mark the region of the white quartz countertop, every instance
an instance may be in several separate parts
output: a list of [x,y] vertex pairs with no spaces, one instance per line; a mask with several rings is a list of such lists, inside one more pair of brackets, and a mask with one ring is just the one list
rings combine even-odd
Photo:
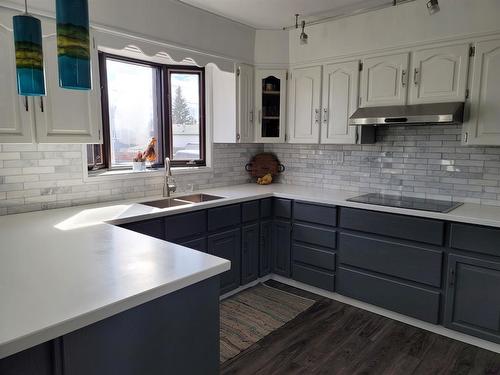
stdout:
[[[337,190],[329,190],[278,184],[264,186],[247,184],[205,190],[202,192],[225,197],[219,200],[165,209],[159,209],[140,204],[140,201],[107,203],[0,217],[0,358],[49,340],[221,273],[229,269],[229,261],[177,245],[126,230],[110,224],[118,224],[273,196],[357,208],[487,226],[500,227],[500,207],[465,204],[449,213],[435,213],[363,204],[345,201],[360,193]],[[141,201],[151,201],[162,197],[151,197]]]

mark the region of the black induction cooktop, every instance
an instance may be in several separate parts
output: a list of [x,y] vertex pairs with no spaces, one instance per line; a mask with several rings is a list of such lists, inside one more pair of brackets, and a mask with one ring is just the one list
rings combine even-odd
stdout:
[[447,213],[462,205],[464,203],[429,199],[417,198],[376,193],[371,193],[351,198],[347,201],[369,204],[393,207],[426,211],[443,213]]

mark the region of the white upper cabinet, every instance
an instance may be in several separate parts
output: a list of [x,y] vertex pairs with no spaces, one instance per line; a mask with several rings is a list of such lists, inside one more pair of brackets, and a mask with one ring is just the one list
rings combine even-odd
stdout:
[[299,68],[292,70],[290,82],[289,111],[288,141],[291,143],[319,143],[321,115],[321,76],[322,66],[314,66],[316,67]]
[[252,143],[255,137],[254,122],[254,69],[251,65],[241,64],[237,66],[237,128],[236,141],[242,143]]
[[410,96],[409,103],[414,104],[444,102],[465,101],[467,85],[467,78],[469,58],[469,44],[463,44],[451,46],[414,51],[412,61],[412,69],[410,79]]
[[354,144],[356,141],[356,128],[348,125],[349,118],[357,108],[358,100],[359,68],[359,61],[353,61],[344,63],[328,64],[323,67],[322,121],[321,132],[321,143],[326,144]]
[[47,96],[35,99],[36,128],[36,138],[39,143],[102,143],[101,131],[102,127],[99,74],[97,49],[93,45],[91,58],[92,64],[92,90],[83,91],[63,89],[59,87],[57,55],[57,38],[54,33],[43,38],[43,44],[45,63],[46,84]]
[[486,145],[500,145],[500,40],[492,40],[478,43],[476,47],[475,56],[473,65],[472,82],[470,97],[470,111],[469,119],[465,124],[464,128],[465,134],[464,141],[469,144]]
[[364,59],[361,80],[361,93],[360,95],[362,107],[378,106],[401,105],[406,104],[407,97],[409,53],[398,54],[374,57]]
[[255,112],[256,116],[255,139],[256,143],[285,143],[286,106],[287,78],[287,70],[279,70],[257,69],[255,72]]
[[16,66],[14,45],[12,29],[12,19],[1,14],[0,17],[0,114],[0,143],[32,143],[33,139],[32,133],[33,125],[33,114],[32,110],[33,102],[31,98],[19,96],[17,92]]

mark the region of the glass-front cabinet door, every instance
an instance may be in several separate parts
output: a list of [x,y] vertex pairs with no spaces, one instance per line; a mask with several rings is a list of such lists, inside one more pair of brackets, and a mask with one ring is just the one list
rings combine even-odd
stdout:
[[255,139],[257,143],[285,143],[285,124],[286,102],[286,79],[287,77],[286,70],[274,70],[258,69],[256,72],[256,101],[255,99],[256,107],[257,122]]

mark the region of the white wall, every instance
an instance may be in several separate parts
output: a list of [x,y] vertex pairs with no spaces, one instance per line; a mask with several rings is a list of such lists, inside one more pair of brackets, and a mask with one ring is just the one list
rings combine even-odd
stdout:
[[389,47],[401,47],[411,44],[485,32],[500,31],[500,0],[438,0],[442,11],[430,16],[426,8],[426,0],[417,0],[413,2],[358,15],[306,27],[306,32],[309,36],[309,44],[300,46],[299,39],[300,29],[290,31],[289,47],[290,51],[290,60],[292,64],[371,51]]
[[[150,37],[156,40],[192,48],[198,51],[208,52],[246,62],[252,62],[254,57],[254,42],[255,30],[243,25],[181,3],[174,0],[89,0],[90,19],[92,23],[131,33],[140,36]],[[55,0],[32,0],[28,2],[32,12],[47,15],[54,15]],[[23,8],[23,0],[0,0],[0,6]]]
[[282,30],[257,30],[255,36],[255,55],[254,60],[256,65],[280,65],[287,64],[289,59],[289,32]]

